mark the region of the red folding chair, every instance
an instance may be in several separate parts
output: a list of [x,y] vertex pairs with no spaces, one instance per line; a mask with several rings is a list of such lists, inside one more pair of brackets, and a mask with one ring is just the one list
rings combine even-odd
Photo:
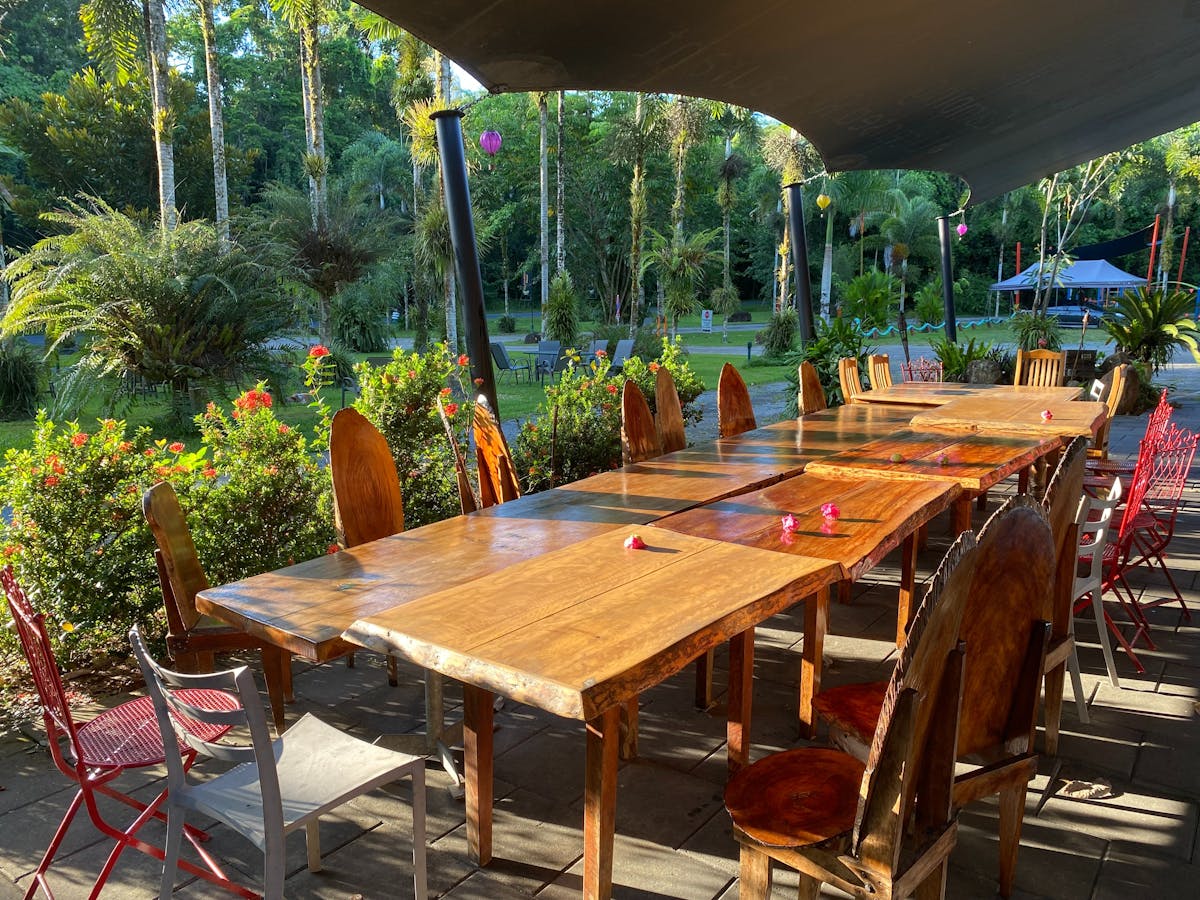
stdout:
[[[54,898],[45,876],[81,804],[96,828],[116,842],[91,890],[90,898],[98,897],[124,848],[131,847],[162,861],[165,856],[163,849],[140,840],[135,834],[150,818],[166,819],[158,808],[165,798],[165,791],[147,805],[109,786],[123,771],[163,764],[165,755],[152,701],[148,696],[128,701],[79,726],[75,724],[41,614],[35,613],[9,566],[0,571],[0,579],[39,698],[51,755],[58,769],[79,788],[46,851],[23,898],[30,900],[40,887],[48,898]],[[208,835],[191,828],[186,835],[210,870],[206,870],[184,861],[179,864],[190,873],[249,897],[258,896],[231,883],[214,860],[197,845]],[[116,800],[138,811],[135,820],[124,830],[106,821],[97,805],[97,794]],[[195,707],[213,710],[233,710],[238,701],[221,691],[199,690],[189,700]],[[230,726],[202,724],[176,717],[179,725],[204,740],[218,740]],[[196,759],[196,752],[180,740],[180,751],[189,769]]]
[[918,382],[939,383],[943,381],[943,363],[939,360],[932,360],[925,358],[920,358],[911,362],[901,363],[902,381],[907,382]]
[[[1164,388],[1158,403],[1148,418],[1142,446],[1154,447],[1165,432],[1170,421],[1174,409],[1167,399],[1168,389]],[[1088,459],[1088,472],[1105,477],[1102,479],[1105,491],[1114,477],[1130,478],[1136,466],[1136,461],[1132,462],[1117,461],[1109,459]]]

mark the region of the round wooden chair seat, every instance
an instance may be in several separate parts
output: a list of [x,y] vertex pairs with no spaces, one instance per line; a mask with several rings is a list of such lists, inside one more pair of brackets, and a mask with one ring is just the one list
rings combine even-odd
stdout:
[[817,715],[825,720],[833,728],[837,728],[856,737],[864,743],[869,743],[876,729],[887,688],[887,681],[845,685],[824,691],[814,699],[814,709]]
[[754,840],[766,846],[787,847],[807,846],[824,842],[850,832],[854,826],[864,765],[846,753],[822,748],[802,748],[771,755],[740,771],[726,786],[724,802],[736,828]]

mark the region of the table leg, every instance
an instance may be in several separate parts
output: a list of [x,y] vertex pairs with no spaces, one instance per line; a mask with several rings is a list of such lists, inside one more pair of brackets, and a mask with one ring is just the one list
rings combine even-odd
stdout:
[[955,537],[970,529],[972,524],[972,496],[965,492],[954,502],[953,511],[953,527]]
[[466,789],[465,796],[469,852],[481,866],[488,864],[492,857],[493,765],[493,708],[494,696],[492,692],[464,683],[464,744]]
[[727,733],[728,749],[728,768],[731,776],[748,764],[749,758],[754,659],[754,628],[752,627],[730,639],[730,662]]
[[916,568],[919,542],[914,532],[904,539],[901,549],[902,561],[896,631],[896,643],[899,648],[904,645],[908,626],[916,609],[915,594]]
[[827,628],[830,592],[827,586],[805,600],[805,621],[799,699],[799,717],[802,735],[810,739],[815,733],[815,722],[813,712],[813,700],[820,690],[824,638]]
[[586,900],[608,900],[612,892],[613,851],[620,722],[620,706],[615,706],[586,723],[586,743],[584,841],[584,876],[583,895]]

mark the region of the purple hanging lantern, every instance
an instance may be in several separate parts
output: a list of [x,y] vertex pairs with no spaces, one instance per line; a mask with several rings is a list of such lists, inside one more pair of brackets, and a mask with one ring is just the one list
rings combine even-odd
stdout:
[[960,238],[965,236],[968,232],[968,227],[964,222],[960,222],[956,229],[957,233]]
[[492,130],[486,130],[481,133],[479,139],[480,146],[490,157],[494,157],[501,147],[502,143],[502,138],[499,132]]

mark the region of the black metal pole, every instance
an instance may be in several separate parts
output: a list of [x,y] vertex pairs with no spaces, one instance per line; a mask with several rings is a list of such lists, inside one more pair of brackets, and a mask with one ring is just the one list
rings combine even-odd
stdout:
[[957,342],[957,335],[953,280],[953,269],[951,252],[950,223],[949,216],[942,216],[937,219],[941,252],[941,262],[943,286],[944,313],[945,317],[944,326],[946,337],[950,342]]
[[477,252],[461,126],[462,112],[458,110],[443,110],[430,114],[435,123],[448,221],[462,306],[463,318],[472,379],[482,381],[477,386],[478,392],[484,396],[497,418],[499,413],[484,302],[481,275]]
[[793,258],[796,300],[799,315],[800,335],[802,347],[815,337],[813,322],[811,287],[801,188],[800,183],[792,183],[784,187],[788,200],[788,226]]

